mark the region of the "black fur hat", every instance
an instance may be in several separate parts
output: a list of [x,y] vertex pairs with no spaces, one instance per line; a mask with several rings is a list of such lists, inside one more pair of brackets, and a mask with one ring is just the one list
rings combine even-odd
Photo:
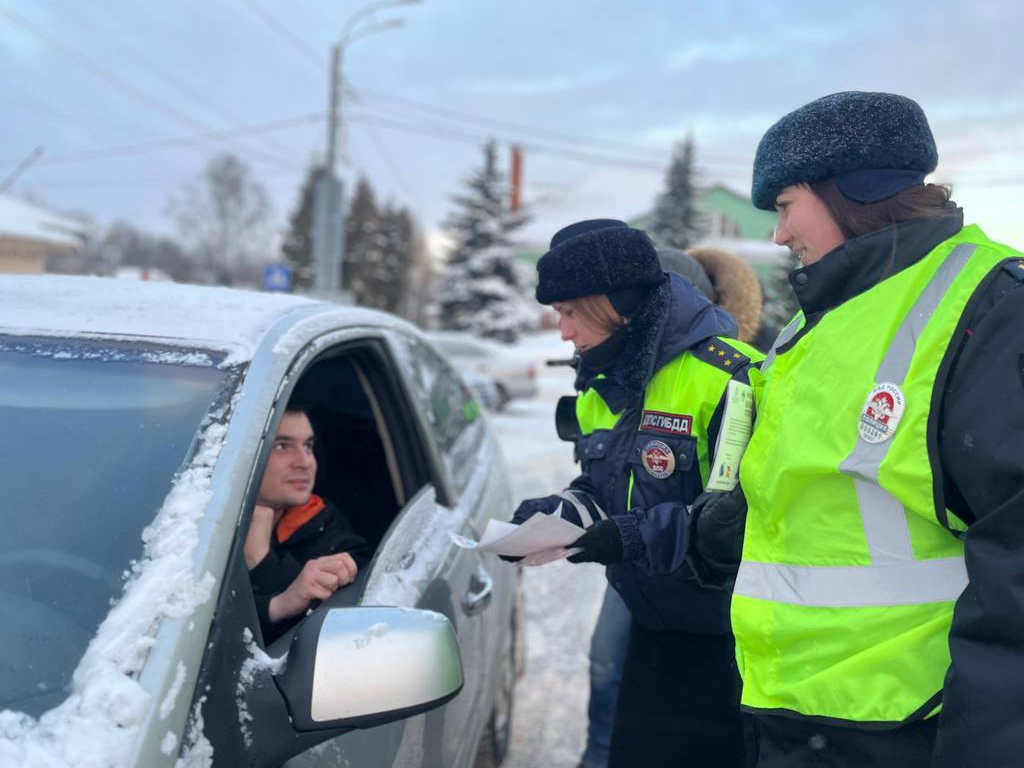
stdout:
[[538,279],[536,298],[542,305],[597,294],[607,294],[620,314],[629,317],[636,311],[651,287],[661,284],[666,278],[659,261],[657,251],[646,233],[617,220],[599,219],[578,222],[558,231],[551,240],[550,249],[537,263]]
[[752,202],[758,208],[772,211],[779,192],[790,185],[835,179],[844,196],[861,203],[876,202],[922,182],[925,176],[937,166],[937,151],[933,136],[921,107],[911,99],[895,94],[851,91],[832,94],[818,99],[784,116],[767,131],[761,140],[755,156],[752,184]]

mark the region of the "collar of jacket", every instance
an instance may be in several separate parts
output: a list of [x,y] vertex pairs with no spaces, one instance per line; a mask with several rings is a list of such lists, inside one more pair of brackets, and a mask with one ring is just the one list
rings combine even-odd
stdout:
[[897,223],[890,227],[848,240],[813,264],[793,270],[788,276],[801,308],[807,317],[829,310],[870,289],[880,282],[917,262],[942,242],[956,234],[963,226],[963,209],[956,208],[940,216]]
[[619,355],[611,365],[603,371],[605,377],[597,378],[598,372],[587,368],[582,359],[579,367],[575,385],[578,392],[590,387],[597,391],[613,413],[619,413],[629,406],[642,404],[644,388],[657,371],[684,351],[712,336],[734,337],[737,331],[736,324],[728,313],[712,303],[689,282],[671,272],[670,279],[653,289],[647,302],[626,328],[626,337]]

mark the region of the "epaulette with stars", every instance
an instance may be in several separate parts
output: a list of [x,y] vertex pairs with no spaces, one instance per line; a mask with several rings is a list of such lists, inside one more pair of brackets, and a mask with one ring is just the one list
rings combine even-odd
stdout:
[[689,350],[700,360],[723,370],[731,372],[743,367],[750,362],[750,357],[740,352],[718,337],[712,337],[693,347]]
[[1024,259],[1017,258],[1005,262],[1003,269],[1009,273],[1018,280],[1024,282]]

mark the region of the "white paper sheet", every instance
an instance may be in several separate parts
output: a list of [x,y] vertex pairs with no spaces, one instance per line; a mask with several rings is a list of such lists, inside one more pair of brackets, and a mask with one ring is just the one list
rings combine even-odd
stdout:
[[561,507],[552,514],[537,513],[520,525],[494,519],[490,519],[479,541],[475,541],[453,533],[451,537],[454,543],[463,548],[477,548],[500,555],[522,557],[524,565],[539,565],[572,555],[581,550],[566,548],[583,534],[583,528],[560,517]]

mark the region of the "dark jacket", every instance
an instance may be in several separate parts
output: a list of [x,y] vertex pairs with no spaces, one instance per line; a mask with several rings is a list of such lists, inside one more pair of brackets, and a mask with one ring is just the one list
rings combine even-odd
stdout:
[[[728,314],[710,302],[682,278],[676,275],[655,290],[642,311],[629,323],[627,340],[612,366],[599,379],[596,372],[581,366],[575,387],[582,392],[593,387],[614,414],[621,414],[613,429],[581,436],[576,444],[583,472],[570,486],[591,495],[618,525],[623,541],[624,563],[608,567],[608,581],[623,597],[635,619],[647,629],[658,631],[685,631],[716,634],[729,632],[727,593],[699,587],[682,551],[660,543],[669,529],[673,536],[689,536],[687,507],[704,488],[694,438],[638,431],[644,407],[644,388],[657,371],[686,352],[694,353],[710,365],[721,365],[717,356],[706,354],[706,341],[734,336],[737,326]],[[638,442],[654,439],[667,443],[676,455],[676,470],[669,479],[657,479],[642,470],[632,472],[639,460]],[[711,422],[706,426],[710,446],[715,445],[724,403],[718,403]],[[728,371],[745,382],[749,359],[743,354]],[[642,499],[644,505],[630,510],[626,506],[631,474],[636,479],[632,500]],[[696,413],[698,404],[680,404],[681,413]]]
[[[964,539],[969,584],[956,604],[949,639],[952,661],[945,683],[932,768],[1018,765],[1024,748],[1024,726],[1019,715],[1024,711],[1024,259],[1012,259],[997,267],[977,291],[964,311],[962,333],[952,340],[940,376],[936,402],[940,412],[933,465],[942,485],[936,492],[947,508],[970,525]],[[961,229],[964,215],[958,209],[943,217],[897,224],[898,247],[893,252],[891,228],[851,240],[820,261],[793,273],[790,278],[810,328],[834,307],[866,291],[885,278],[914,263]],[[865,738],[860,753],[870,746],[871,755],[849,765],[894,765],[882,741]],[[820,724],[804,722],[807,737],[820,730]]]
[[327,503],[321,510],[295,530],[284,542],[279,541],[278,525],[274,528],[268,554],[249,572],[264,642],[269,644],[303,618],[302,614],[275,622],[270,622],[268,612],[270,599],[283,591],[297,578],[306,562],[319,557],[346,552],[351,555],[360,569],[367,563],[371,554],[367,542],[355,532],[343,512],[331,503]]

